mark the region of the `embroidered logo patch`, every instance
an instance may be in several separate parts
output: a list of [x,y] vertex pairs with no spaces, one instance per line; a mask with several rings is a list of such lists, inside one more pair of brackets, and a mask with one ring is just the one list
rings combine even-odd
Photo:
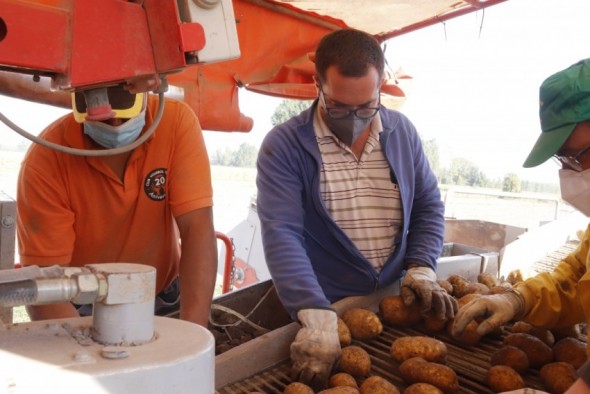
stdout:
[[144,182],[144,190],[148,197],[153,200],[157,201],[161,201],[165,199],[166,195],[167,168],[160,168],[154,170],[149,174],[147,176]]

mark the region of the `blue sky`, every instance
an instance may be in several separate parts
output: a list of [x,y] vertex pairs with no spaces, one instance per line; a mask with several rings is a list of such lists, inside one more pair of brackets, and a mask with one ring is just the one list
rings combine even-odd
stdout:
[[[557,182],[557,168],[551,161],[535,169],[522,169],[522,163],[540,132],[538,117],[538,86],[547,76],[585,57],[590,57],[590,0],[510,0],[505,3],[400,37],[388,41],[386,55],[393,70],[401,67],[413,77],[406,102],[401,109],[412,119],[424,139],[437,139],[444,164],[454,157],[463,157],[475,163],[487,174],[493,177],[499,177],[508,172],[516,172],[524,179]],[[270,117],[281,100],[252,93],[240,91],[240,104],[242,112],[255,118],[254,130],[249,133],[230,133],[204,132],[210,153],[226,146],[237,146],[244,141],[258,145],[271,126]],[[0,111],[22,127],[35,133],[67,111],[0,96]],[[2,143],[18,143],[23,138],[0,123],[0,136]]]

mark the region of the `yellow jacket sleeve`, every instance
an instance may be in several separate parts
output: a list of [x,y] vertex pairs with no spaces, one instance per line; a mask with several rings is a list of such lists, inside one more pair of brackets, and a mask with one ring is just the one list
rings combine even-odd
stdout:
[[516,290],[523,295],[525,303],[523,320],[537,327],[550,329],[571,326],[586,320],[579,294],[579,281],[584,280],[590,280],[586,275],[588,258],[590,230],[590,225],[586,230],[582,241],[576,250],[564,258],[552,272],[544,272],[515,285]]

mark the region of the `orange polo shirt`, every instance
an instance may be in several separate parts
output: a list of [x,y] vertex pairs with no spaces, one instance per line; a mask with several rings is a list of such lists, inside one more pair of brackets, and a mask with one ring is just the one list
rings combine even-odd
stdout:
[[[157,269],[157,293],[164,289],[178,274],[180,254],[179,235],[174,218],[196,209],[213,206],[209,161],[200,126],[194,112],[183,102],[166,99],[163,116],[153,135],[130,155],[122,182],[100,157],[76,156],[33,144],[24,158],[18,178],[17,199],[17,228],[20,262],[24,265],[50,266],[55,265],[83,266],[90,263],[126,262],[150,265]],[[42,132],[41,137],[60,145],[77,148],[91,148],[91,140],[83,132],[83,126],[75,122],[72,115],[65,115]],[[157,109],[158,98],[150,95],[146,115],[146,125],[143,132],[151,125]]]

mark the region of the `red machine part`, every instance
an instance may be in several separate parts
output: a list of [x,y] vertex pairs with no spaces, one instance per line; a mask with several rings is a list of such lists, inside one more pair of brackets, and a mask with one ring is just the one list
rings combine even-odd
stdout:
[[105,0],[33,1],[0,0],[0,62],[6,70],[39,75],[51,76],[58,89],[81,89],[125,82],[141,91],[157,89],[160,75],[176,71],[186,67],[190,54],[203,48],[205,44],[205,36],[202,26],[197,23],[181,23],[176,0],[144,0],[140,4],[123,0]]
[[225,294],[233,290],[233,287],[239,288],[256,283],[259,281],[253,268],[241,259],[235,257],[234,250],[234,246],[232,240],[226,235],[220,232],[216,232],[216,238],[224,243],[225,251],[225,256],[223,276],[222,287],[222,293]]

